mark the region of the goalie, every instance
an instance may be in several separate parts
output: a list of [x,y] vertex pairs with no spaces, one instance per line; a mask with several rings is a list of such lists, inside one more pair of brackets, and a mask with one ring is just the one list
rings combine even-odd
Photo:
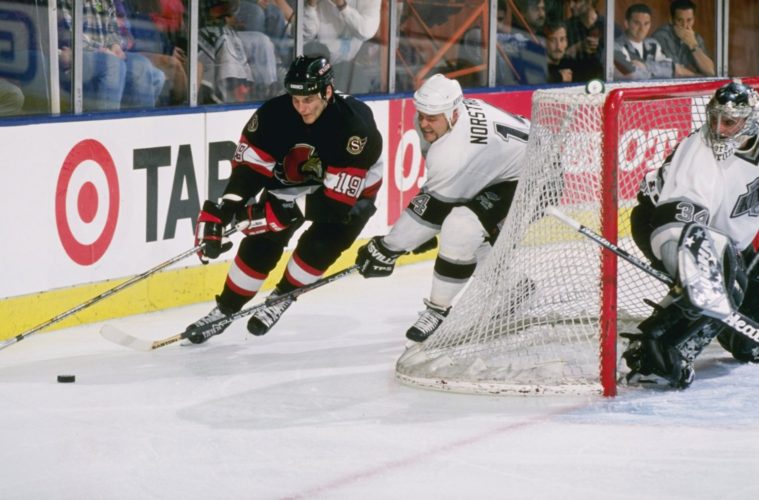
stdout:
[[[752,244],[759,228],[759,97],[753,89],[736,80],[719,88],[706,106],[706,123],[698,130],[682,140],[657,171],[649,172],[641,185],[637,205],[631,213],[632,234],[637,245],[654,266],[683,282],[691,278],[682,260],[694,238],[712,240],[721,248],[709,263],[716,272],[708,276],[706,258],[695,272],[727,292],[730,307],[753,319],[759,319],[759,284],[756,271],[750,265],[747,276],[745,262],[750,262],[756,254]],[[716,336],[721,345],[741,362],[759,362],[759,344],[707,314],[705,309],[696,307],[693,295],[671,292],[654,309],[653,314],[639,325],[640,334],[624,335],[631,341],[623,356],[631,372],[626,376],[629,385],[656,385],[680,389],[688,387],[694,379],[693,361]]]

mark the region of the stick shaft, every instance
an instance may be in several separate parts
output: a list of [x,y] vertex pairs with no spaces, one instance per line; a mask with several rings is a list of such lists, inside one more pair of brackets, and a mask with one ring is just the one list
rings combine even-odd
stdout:
[[[163,262],[150,269],[127,280],[76,306],[53,317],[7,340],[0,342],[0,350],[18,342],[29,336],[42,330],[50,326],[119,292],[184,259],[196,253],[201,250],[204,244],[201,244]],[[224,233],[225,237],[230,235],[237,231],[236,227],[232,227]]]
[[[559,219],[603,247],[613,252],[635,266],[671,287],[675,284],[674,279],[668,275],[655,269],[640,259],[628,253],[585,226],[567,216],[554,207],[548,207],[545,212]],[[759,323],[737,311],[733,310],[728,315],[708,315],[755,342],[759,342]]]
[[619,247],[591,229],[566,215],[554,207],[548,207],[545,211],[550,215],[557,218],[583,235],[594,241],[601,246],[611,251],[631,264],[654,277],[669,286],[673,286],[675,282],[670,276],[654,268],[649,264]]
[[[222,329],[237,319],[250,315],[265,307],[277,304],[286,300],[294,300],[304,293],[314,290],[344,277],[357,270],[358,266],[354,265],[343,270],[287,293],[274,297],[270,297],[260,303],[215,321],[199,327],[200,330],[213,329]],[[162,339],[155,340],[151,343],[124,333],[114,328],[110,328],[110,334],[104,334],[101,328],[101,333],[106,339],[126,347],[148,351],[161,348],[187,338],[192,333],[189,329]]]

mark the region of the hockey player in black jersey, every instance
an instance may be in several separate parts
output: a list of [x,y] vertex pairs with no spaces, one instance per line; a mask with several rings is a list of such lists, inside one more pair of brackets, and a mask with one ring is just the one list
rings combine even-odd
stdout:
[[[648,173],[641,185],[637,205],[631,213],[632,234],[637,245],[654,266],[683,281],[687,278],[680,262],[682,251],[692,241],[691,234],[708,234],[710,239],[723,241],[720,281],[724,283],[733,307],[750,318],[759,319],[759,265],[746,273],[746,265],[757,255],[752,244],[759,227],[759,97],[752,88],[735,81],[719,88],[707,105],[707,123],[679,143],[659,170]],[[639,325],[640,334],[626,335],[631,341],[623,356],[630,370],[626,377],[630,385],[654,385],[682,389],[688,387],[694,379],[693,361],[715,337],[738,361],[759,363],[759,344],[720,322],[705,315],[690,302],[688,295],[674,290],[654,307],[654,313]],[[701,232],[689,233],[695,223]]]
[[429,298],[424,300],[426,308],[405,335],[411,342],[422,342],[435,332],[447,316],[454,299],[472,275],[479,260],[487,253],[497,237],[502,223],[510,207],[523,164],[530,124],[528,120],[493,107],[479,99],[465,99],[458,82],[437,74],[428,79],[414,95],[414,104],[417,110],[416,125],[426,160],[426,182],[387,235],[374,237],[368,244],[359,249],[357,263],[361,274],[366,277],[390,276],[398,256],[420,247],[439,234],[440,248],[434,266],[433,281]]
[[[197,327],[238,311],[255,295],[283,254],[283,250],[297,229],[307,221],[310,225],[301,235],[286,268],[272,295],[282,294],[318,280],[343,251],[351,246],[375,210],[374,201],[382,180],[382,140],[369,107],[357,99],[337,94],[333,86],[333,71],[327,58],[299,56],[291,65],[283,82],[287,93],[265,102],[252,116],[244,128],[232,162],[232,173],[220,202],[209,200],[205,202],[197,222],[196,241],[205,243],[200,258],[205,262],[230,249],[233,244],[223,238],[224,227],[234,222],[245,233],[220,294],[216,296],[217,306],[205,317],[188,327],[188,339],[194,343],[203,343],[212,334]],[[276,323],[293,301],[285,301],[261,309],[249,318],[248,331],[255,335],[263,335]]]

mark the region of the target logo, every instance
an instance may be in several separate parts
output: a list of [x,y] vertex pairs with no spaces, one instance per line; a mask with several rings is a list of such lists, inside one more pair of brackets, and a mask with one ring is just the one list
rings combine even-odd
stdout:
[[118,218],[119,206],[119,187],[118,178],[114,162],[107,149],[98,141],[89,139],[80,142],[73,147],[64,161],[60,171],[56,187],[55,208],[56,224],[60,241],[68,256],[75,262],[84,266],[94,264],[104,255],[113,238]]

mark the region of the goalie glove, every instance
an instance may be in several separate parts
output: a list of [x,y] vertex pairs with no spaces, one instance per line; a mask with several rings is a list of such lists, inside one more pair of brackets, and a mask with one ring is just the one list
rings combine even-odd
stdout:
[[404,251],[392,251],[385,246],[380,236],[375,236],[365,245],[358,249],[356,263],[359,273],[366,278],[381,277],[389,276],[393,272],[397,258],[405,253]]
[[260,202],[242,207],[236,214],[237,228],[247,235],[254,235],[270,231],[275,232],[280,232],[295,224],[300,223],[303,219],[303,215],[300,210],[295,201],[283,201],[274,197],[267,197]]
[[218,204],[210,200],[206,200],[198,217],[195,230],[195,246],[201,245],[197,253],[201,263],[206,264],[212,259],[218,258],[220,254],[229,250],[233,245],[229,239],[223,236],[224,230],[223,214],[222,207]]

